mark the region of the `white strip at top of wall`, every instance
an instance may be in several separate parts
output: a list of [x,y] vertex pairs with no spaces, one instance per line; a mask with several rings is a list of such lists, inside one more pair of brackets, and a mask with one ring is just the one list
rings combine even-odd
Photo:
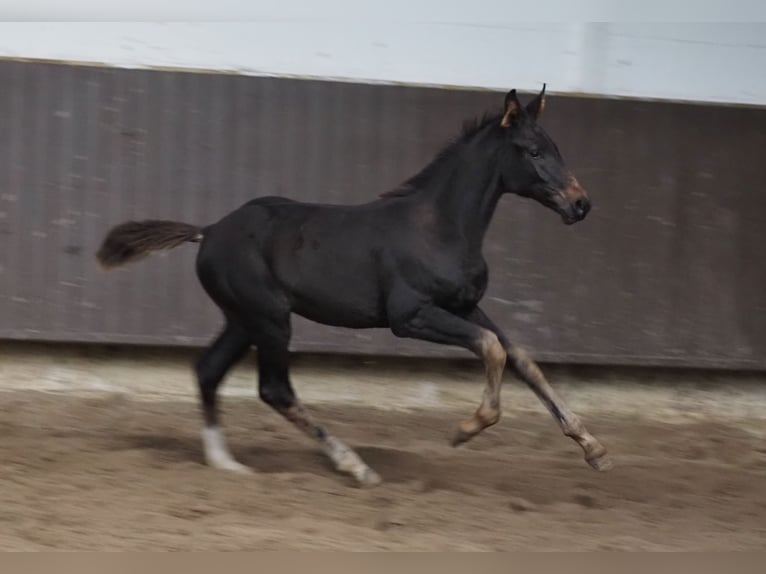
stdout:
[[537,22],[628,21],[653,22],[683,21],[696,22],[751,22],[766,20],[766,4],[761,0],[642,0],[638,2],[619,2],[604,0],[538,0],[532,2],[509,2],[505,0],[474,0],[470,2],[435,0],[388,0],[384,2],[357,0],[280,0],[276,2],[241,0],[135,0],[66,0],[4,0],[0,5],[0,20],[139,21],[229,22],[275,20],[352,20],[365,19],[378,22],[450,22],[466,24],[501,25],[520,21]]
[[463,23],[453,14],[449,22],[423,20],[381,21],[363,17],[328,13],[320,19],[285,18],[243,22],[151,23],[125,22],[0,22],[0,57],[94,63],[120,67],[206,69],[254,75],[319,77],[366,82],[389,82],[498,89],[538,90],[544,81],[554,93],[586,93],[609,96],[766,105],[766,23],[690,24],[621,24],[491,23],[492,19],[467,18]]

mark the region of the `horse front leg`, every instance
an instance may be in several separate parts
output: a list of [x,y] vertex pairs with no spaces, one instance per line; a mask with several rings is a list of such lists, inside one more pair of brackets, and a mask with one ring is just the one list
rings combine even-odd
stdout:
[[487,316],[479,307],[465,317],[479,326],[490,330],[497,336],[508,356],[511,365],[516,373],[531,389],[557,421],[564,434],[577,442],[584,451],[586,461],[595,469],[599,471],[609,471],[613,466],[606,449],[586,428],[577,415],[573,413],[550,385],[539,367],[524,350],[512,344],[502,332]]
[[438,307],[431,305],[396,309],[390,315],[390,324],[393,333],[398,336],[463,347],[483,359],[486,370],[486,384],[481,403],[472,416],[459,422],[458,427],[451,439],[451,445],[456,446],[470,440],[484,429],[497,423],[500,417],[500,391],[503,371],[506,360],[506,353],[496,334],[489,330]]

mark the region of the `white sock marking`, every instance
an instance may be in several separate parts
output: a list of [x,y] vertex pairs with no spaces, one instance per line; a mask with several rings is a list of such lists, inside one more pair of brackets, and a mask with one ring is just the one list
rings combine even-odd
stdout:
[[252,473],[251,469],[235,460],[228,449],[225,438],[219,427],[204,427],[201,434],[202,438],[205,461],[211,467],[219,469],[245,473]]

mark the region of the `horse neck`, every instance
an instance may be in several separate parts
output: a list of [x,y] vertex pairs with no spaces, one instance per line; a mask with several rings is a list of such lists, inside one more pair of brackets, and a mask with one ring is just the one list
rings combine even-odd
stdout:
[[497,158],[500,148],[500,141],[492,137],[491,133],[482,130],[469,141],[462,144],[435,172],[421,197],[433,206],[442,229],[466,242],[469,250],[480,250],[486,233],[502,193]]

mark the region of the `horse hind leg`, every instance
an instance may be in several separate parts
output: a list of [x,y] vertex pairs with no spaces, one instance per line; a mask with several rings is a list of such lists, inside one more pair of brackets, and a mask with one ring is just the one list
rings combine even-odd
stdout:
[[351,475],[360,486],[374,486],[381,482],[379,475],[373,470],[349,447],[330,433],[310,416],[297,397],[289,379],[289,317],[287,325],[270,325],[260,331],[261,335],[258,340],[259,394],[261,399],[307,436],[316,441],[334,465],[337,471]]
[[219,386],[228,372],[248,351],[252,343],[246,331],[234,323],[228,322],[225,328],[208,349],[207,348],[197,362],[195,368],[197,377],[204,420],[204,426],[201,434],[205,461],[210,467],[242,473],[252,473],[251,469],[235,460],[228,449],[224,435],[221,429],[217,395]]

